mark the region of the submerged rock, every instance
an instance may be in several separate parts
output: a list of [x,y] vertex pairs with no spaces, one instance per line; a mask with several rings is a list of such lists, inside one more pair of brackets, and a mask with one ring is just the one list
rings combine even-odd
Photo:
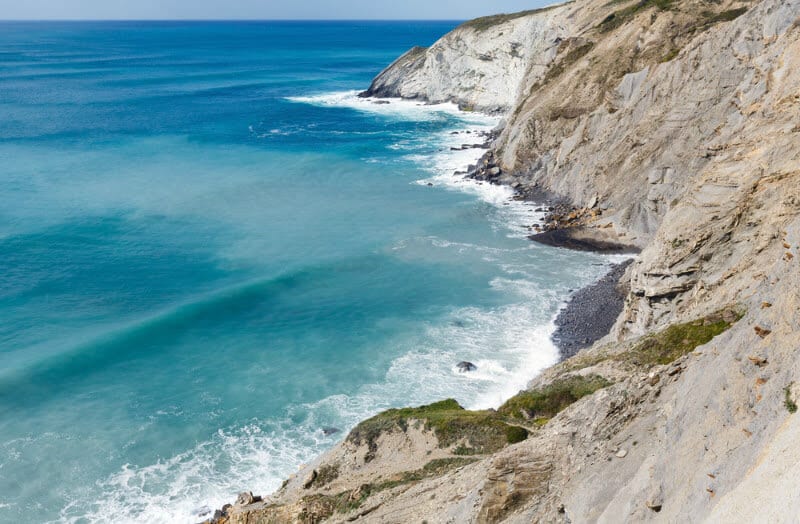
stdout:
[[464,373],[475,371],[477,370],[477,366],[470,362],[464,361],[460,362],[455,366],[458,368],[459,372]]
[[322,429],[324,436],[330,436],[341,432],[342,431],[338,428],[334,427],[323,427]]

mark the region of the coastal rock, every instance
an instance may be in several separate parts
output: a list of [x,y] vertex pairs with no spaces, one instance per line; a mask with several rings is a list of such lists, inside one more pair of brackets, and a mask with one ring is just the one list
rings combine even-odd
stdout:
[[[429,428],[441,418],[390,423],[378,416],[360,429],[357,440],[345,440],[294,477],[260,509],[231,509],[230,524],[321,520],[383,522],[792,522],[800,512],[797,386],[800,382],[796,326],[800,326],[800,270],[785,246],[800,246],[800,95],[800,0],[757,0],[753,2],[676,0],[666,9],[649,2],[615,5],[603,0],[578,0],[542,13],[500,17],[462,26],[427,50],[417,50],[380,75],[372,86],[387,95],[472,104],[478,109],[509,108],[501,134],[470,173],[485,178],[489,169],[500,167],[504,184],[524,180],[524,188],[538,188],[560,194],[566,203],[536,201],[549,211],[547,231],[580,242],[602,241],[642,249],[622,277],[624,300],[612,332],[536,377],[506,410],[472,412],[442,433]],[[492,428],[500,415],[512,417],[522,439],[485,453],[471,445],[485,431],[456,433],[459,441],[440,448],[437,435],[451,435],[479,419]],[[329,486],[306,485],[299,478],[325,467],[339,474]],[[558,403],[592,380],[603,386],[564,407]],[[497,89],[496,79],[518,74],[519,83]],[[548,45],[528,45],[547,32]],[[626,450],[609,448],[609,442],[625,443]],[[575,344],[593,337],[580,333]]]
[[554,42],[567,34],[567,26],[552,22],[550,12],[562,8],[555,8],[477,20],[463,24],[429,48],[415,47],[404,54],[377,76],[362,96],[381,97],[398,97],[436,103],[453,102],[463,109],[497,113],[510,110],[526,85],[545,74],[549,62],[555,57],[558,45]]
[[341,432],[342,431],[338,428],[334,427],[327,426],[329,427],[323,427],[322,430],[324,436],[330,436]]
[[580,350],[588,347],[598,340],[608,335],[624,307],[626,290],[620,283],[632,260],[613,266],[607,275],[592,285],[577,291],[555,319],[556,330],[552,337],[563,358],[568,358],[577,354]]
[[475,371],[477,370],[477,366],[471,362],[463,361],[459,362],[456,366],[460,373],[465,373]]
[[235,505],[238,506],[246,506],[254,503],[262,499],[253,495],[253,493],[248,491],[249,492],[242,492],[238,494]]
[[310,472],[306,478],[303,483],[303,489],[309,489],[312,487],[318,476],[318,471],[315,469]]

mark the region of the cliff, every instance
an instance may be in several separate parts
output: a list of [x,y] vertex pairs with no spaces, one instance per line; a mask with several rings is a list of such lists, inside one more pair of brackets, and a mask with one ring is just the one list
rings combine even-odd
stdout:
[[390,411],[362,423],[338,446],[306,468],[265,501],[228,507],[219,522],[684,522],[795,522],[800,512],[800,415],[796,415],[800,384],[800,138],[800,0],[721,1],[667,0],[581,0],[543,11],[493,17],[464,24],[427,50],[413,49],[374,81],[369,94],[455,102],[478,109],[506,111],[506,122],[482,165],[500,167],[496,182],[511,183],[521,192],[544,188],[569,198],[577,207],[568,234],[599,237],[643,248],[624,278],[630,289],[623,311],[609,337],[547,371],[497,411],[469,412],[449,400],[421,408]]
[[530,79],[537,79],[544,74],[558,47],[557,41],[569,32],[557,19],[547,15],[553,8],[508,15],[501,15],[473,20],[462,25],[429,48],[415,47],[402,56],[376,77],[363,96],[396,97],[422,100],[430,103],[453,102],[465,109],[495,113],[508,111],[515,106],[522,86]]

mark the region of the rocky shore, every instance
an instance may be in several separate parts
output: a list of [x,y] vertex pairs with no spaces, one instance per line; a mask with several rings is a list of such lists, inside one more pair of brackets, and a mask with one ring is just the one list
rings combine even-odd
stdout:
[[538,522],[795,522],[800,512],[799,439],[800,363],[796,341],[800,326],[800,95],[800,0],[625,2],[579,0],[541,11],[489,17],[465,23],[428,49],[414,48],[377,77],[370,92],[433,102],[453,101],[467,109],[505,112],[505,119],[484,158],[466,174],[482,182],[511,185],[520,198],[539,202],[547,216],[532,239],[564,247],[638,253],[628,267],[619,267],[594,287],[577,292],[559,319],[556,337],[564,358],[496,410],[469,411],[449,399],[426,406],[387,411],[359,424],[340,444],[289,479],[279,491],[261,501],[230,506],[214,520],[226,524],[337,522],[519,523]]
[[[508,185],[515,190],[514,199],[529,202],[546,215],[542,225],[536,224],[532,227],[541,232],[528,236],[530,240],[549,246],[584,251],[619,254],[637,254],[641,249],[611,240],[599,230],[593,230],[586,226],[603,215],[598,203],[595,198],[587,208],[579,208],[568,199],[538,186],[525,184],[516,177],[509,180],[497,164],[493,152],[489,151],[475,165],[469,166],[467,173],[455,172],[455,176],[463,175],[468,178],[499,185]],[[557,328],[552,337],[561,354],[562,359],[567,359],[609,334],[622,310],[628,290],[621,280],[632,261],[614,265],[609,273],[597,282],[575,293],[558,316],[555,323]],[[484,134],[486,149],[497,139],[498,133]]]
[[562,360],[575,356],[582,350],[592,346],[596,342],[609,334],[623,309],[625,297],[627,293],[626,285],[623,279],[625,272],[631,264],[632,260],[614,265],[610,272],[597,282],[574,293],[566,305],[560,312],[555,321],[556,329],[551,338],[559,349]]
[[[530,240],[546,245],[574,250],[633,255],[641,251],[637,247],[623,244],[609,238],[600,231],[586,226],[603,215],[596,198],[592,200],[587,208],[578,208],[567,198],[544,189],[535,184],[529,185],[514,177],[509,180],[498,165],[493,152],[489,150],[475,165],[471,165],[466,173],[456,172],[455,176],[463,175],[468,178],[499,185],[508,185],[515,190],[514,199],[529,202],[546,215],[542,225],[532,225],[539,232],[529,236]],[[632,260],[613,266],[610,272],[597,282],[576,292],[559,314],[555,322],[557,328],[552,337],[561,354],[562,359],[570,358],[609,334],[622,310],[628,290],[622,279]],[[485,141],[483,147],[489,149],[500,133],[489,133],[484,135]]]

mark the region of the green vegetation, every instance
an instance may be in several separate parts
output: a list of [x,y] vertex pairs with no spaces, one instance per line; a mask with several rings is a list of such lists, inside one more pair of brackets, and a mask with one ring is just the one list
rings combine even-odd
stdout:
[[609,381],[597,375],[588,376],[571,376],[559,379],[548,385],[541,388],[521,392],[501,406],[498,412],[505,416],[520,419],[535,419],[535,425],[543,425],[549,419],[580,399],[610,385]]
[[545,84],[561,75],[566,69],[591,51],[595,45],[594,42],[588,41],[574,47],[567,52],[565,56],[555,63],[547,72],[543,80]]
[[727,22],[732,21],[747,12],[746,6],[741,8],[733,9],[715,13],[712,11],[706,11],[702,12],[704,25],[710,25],[722,22]]
[[[631,20],[640,13],[650,8],[655,8],[661,11],[677,10],[677,0],[639,0],[634,3],[611,14],[601,21],[598,28],[601,32],[608,32],[619,27]],[[699,30],[703,30],[717,23],[731,21],[736,19],[747,11],[745,7],[717,12],[707,10],[701,12],[695,26],[691,26],[688,32],[693,33]],[[675,57],[679,49],[674,49],[670,52],[675,54],[670,58],[664,58],[665,63]],[[615,0],[608,5],[612,5],[623,2]]]
[[508,426],[506,429],[506,435],[508,443],[511,444],[521,442],[527,439],[528,435],[528,431],[522,427],[516,426]]
[[598,28],[601,32],[608,32],[619,27],[635,17],[638,14],[652,7],[654,7],[661,11],[672,10],[676,0],[637,0],[634,4],[614,12],[601,21]]
[[686,240],[684,239],[676,238],[671,241],[671,246],[675,249],[677,249],[681,247],[685,244]]
[[334,464],[332,465],[325,465],[319,468],[317,476],[314,481],[314,486],[324,486],[336,480],[339,476],[339,464]]
[[565,2],[565,3],[550,6],[538,9],[528,10],[516,13],[508,14],[501,14],[483,17],[468,21],[462,24],[459,28],[470,28],[480,32],[488,30],[497,25],[527,16],[548,11],[573,2]]
[[[681,49],[677,48],[672,48],[661,60],[661,62],[664,63],[668,62],[672,60],[677,57]],[[675,242],[674,240],[673,243]]]
[[727,311],[688,323],[672,325],[663,331],[646,337],[637,344],[630,350],[615,357],[615,359],[646,367],[668,364],[691,352],[697,347],[707,343],[720,334],[726,331],[743,316],[740,312]]
[[496,413],[488,411],[467,411],[454,400],[448,399],[430,405],[414,408],[391,409],[361,423],[348,435],[348,440],[358,445],[367,444],[369,448],[366,460],[371,461],[377,451],[377,439],[381,434],[396,428],[406,431],[410,421],[416,421],[436,434],[440,447],[449,447],[465,440],[469,442],[470,447],[460,446],[461,454],[480,454],[493,452],[510,443],[518,442],[521,437],[520,431],[509,431],[510,426],[501,420]]
[[798,410],[798,406],[796,402],[792,399],[791,394],[792,387],[794,383],[790,383],[784,390],[785,395],[784,404],[788,412],[792,414],[796,413]]
[[344,492],[339,494],[331,496],[325,495],[314,495],[303,498],[304,509],[298,516],[299,522],[321,522],[329,518],[335,513],[346,513],[353,510],[358,509],[367,497],[368,493],[364,495],[353,498],[351,492]]

